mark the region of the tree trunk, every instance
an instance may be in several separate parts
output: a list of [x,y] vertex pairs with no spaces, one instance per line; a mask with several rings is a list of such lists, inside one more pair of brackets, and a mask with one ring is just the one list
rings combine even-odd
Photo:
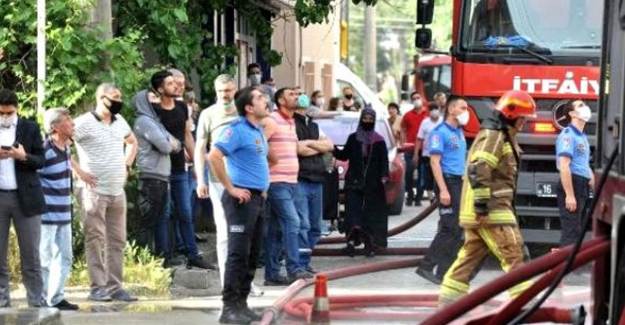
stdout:
[[112,0],[95,0],[93,6],[90,11],[90,23],[91,27],[99,29],[99,33],[102,40],[107,40],[112,39],[113,34],[112,31]]
[[377,92],[377,81],[376,77],[377,69],[377,39],[376,30],[375,11],[375,7],[371,6],[365,6],[364,29],[364,39],[365,43],[364,58],[365,82],[372,91]]

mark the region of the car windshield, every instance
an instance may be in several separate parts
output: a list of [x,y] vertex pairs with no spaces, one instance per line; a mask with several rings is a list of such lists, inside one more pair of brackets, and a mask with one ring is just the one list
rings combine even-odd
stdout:
[[594,0],[467,0],[465,5],[462,38],[462,45],[463,49],[470,52],[499,51],[513,51],[522,55],[527,55],[527,49],[544,55],[566,55],[571,52],[588,51],[599,52],[601,41],[602,28],[603,2]]
[[[335,145],[344,146],[349,135],[357,130],[358,123],[358,119],[354,118],[344,118],[339,117],[331,119],[319,119],[315,121],[328,138],[330,138]],[[384,138],[387,148],[392,148],[394,144],[391,139],[387,124],[382,120],[377,120],[376,122],[375,131],[379,133]]]

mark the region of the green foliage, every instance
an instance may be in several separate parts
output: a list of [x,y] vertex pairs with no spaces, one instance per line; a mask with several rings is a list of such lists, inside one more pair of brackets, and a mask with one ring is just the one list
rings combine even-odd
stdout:
[[[47,70],[45,107],[64,106],[74,110],[80,110],[93,102],[93,93],[97,84],[103,81],[114,81],[125,91],[135,90],[144,78],[142,71],[143,57],[139,49],[145,36],[139,30],[110,40],[101,41],[96,30],[87,27],[89,1],[73,0],[48,0],[47,5],[47,53],[46,64]],[[20,97],[21,112],[23,116],[34,116],[36,104],[36,9],[34,1],[2,0],[3,13],[0,19],[0,48],[4,49],[5,58],[0,63],[0,87],[15,89]]]
[[[162,267],[163,260],[153,256],[147,248],[139,247],[133,242],[127,244],[124,253],[124,286],[129,289],[132,293],[139,295],[152,296],[167,296],[169,292],[169,288],[172,280],[170,271]],[[75,259],[72,273],[68,281],[68,285],[75,286],[89,286],[90,282],[87,267],[84,256]]]

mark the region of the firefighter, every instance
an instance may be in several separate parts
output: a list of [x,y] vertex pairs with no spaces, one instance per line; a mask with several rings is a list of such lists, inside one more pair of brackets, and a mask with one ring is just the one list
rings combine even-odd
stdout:
[[[531,96],[523,91],[508,91],[500,98],[490,116],[485,118],[468,154],[468,165],[463,181],[460,209],[460,225],[464,230],[464,243],[452,265],[444,276],[438,300],[441,305],[448,304],[469,292],[469,281],[473,272],[490,252],[497,256],[503,270],[507,272],[521,265],[524,259],[523,242],[516,219],[513,206],[519,158],[521,151],[515,139],[517,132],[521,130],[527,118],[535,116],[536,105]],[[510,295],[515,297],[528,287],[529,283],[521,283],[509,289]]]
[[582,212],[590,195],[590,191],[594,184],[594,178],[589,164],[590,156],[590,147],[587,137],[584,133],[584,127],[591,117],[591,110],[583,101],[577,100],[571,103],[569,114],[572,122],[557,136],[556,145],[557,168],[560,174],[560,181],[557,191],[557,198],[561,221],[561,246],[573,244],[582,232],[581,225]]

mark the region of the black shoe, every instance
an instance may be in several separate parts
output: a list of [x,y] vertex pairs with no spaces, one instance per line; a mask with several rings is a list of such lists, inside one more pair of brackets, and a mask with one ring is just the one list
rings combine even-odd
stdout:
[[314,277],[312,274],[307,272],[303,270],[299,270],[301,271],[296,271],[295,273],[288,275],[288,279],[290,283],[294,282],[301,279],[310,279]]
[[373,249],[365,248],[364,255],[369,258],[371,258],[375,257],[376,253],[375,249]]
[[422,205],[421,200],[415,200],[413,206],[417,207],[421,207]]
[[92,289],[87,299],[92,301],[103,302],[108,302],[112,301],[112,297],[103,289],[101,288],[94,288],[96,289]]
[[305,269],[306,272],[313,274],[313,275],[318,273],[318,271],[314,269],[310,266],[307,266]]
[[413,199],[407,198],[409,199],[406,199],[405,205],[408,206],[412,206],[413,204]]
[[350,243],[348,243],[346,247],[342,250],[344,254],[350,257],[354,257],[356,252],[355,246]]
[[224,306],[221,315],[219,319],[219,323],[224,324],[248,324],[252,322],[252,319],[237,308],[233,306],[227,306],[229,307]]
[[51,306],[60,310],[78,310],[79,308],[80,307],[76,304],[69,303],[67,300],[64,299],[58,303],[56,303],[58,304]]
[[249,308],[246,302],[240,302],[239,305],[239,311],[249,318],[252,320],[250,321],[261,321],[262,317]]
[[175,266],[179,266],[185,264],[185,259],[178,256],[178,257],[169,258],[165,258],[163,262],[163,267],[166,268],[170,268]]
[[290,283],[287,278],[280,276],[278,278],[272,279],[265,279],[264,283],[262,284],[265,286],[288,286]]
[[196,234],[195,235],[195,241],[198,243],[204,243],[208,241],[209,240]]
[[415,272],[416,274],[429,281],[437,285],[441,285],[441,279],[438,278],[431,270],[427,270],[423,268],[419,267],[418,267]]
[[110,295],[110,296],[113,300],[120,301],[129,302],[133,302],[138,300],[138,298],[131,296],[127,291],[123,289],[119,289]]
[[217,266],[209,262],[200,255],[197,256],[193,258],[189,258],[187,262],[187,268],[189,269],[193,267],[197,267],[203,269],[207,269],[216,270]]

